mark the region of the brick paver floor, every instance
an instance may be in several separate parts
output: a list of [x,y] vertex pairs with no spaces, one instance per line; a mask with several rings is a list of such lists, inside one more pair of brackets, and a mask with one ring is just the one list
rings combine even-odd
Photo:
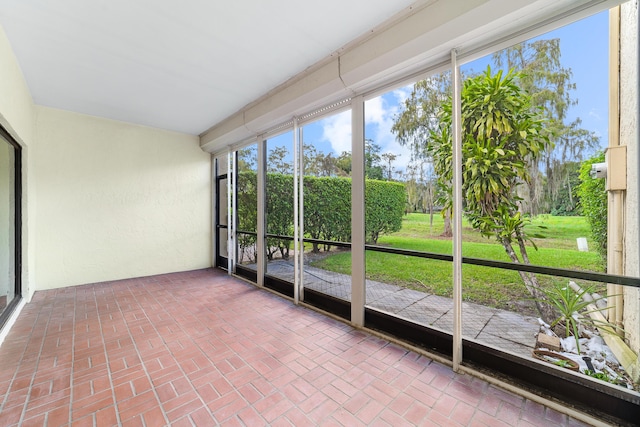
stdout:
[[306,426],[411,426],[580,426],[581,422],[468,375],[459,375],[438,362],[303,307],[215,270],[210,269],[36,292],[32,302],[26,305],[0,349],[0,426],[49,426],[213,426]]

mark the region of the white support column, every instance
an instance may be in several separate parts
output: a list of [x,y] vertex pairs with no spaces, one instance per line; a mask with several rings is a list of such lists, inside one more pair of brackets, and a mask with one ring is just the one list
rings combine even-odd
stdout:
[[299,285],[301,278],[301,259],[299,254],[300,248],[300,243],[299,239],[300,235],[299,212],[299,195],[298,181],[301,169],[300,160],[300,153],[298,127],[298,121],[297,117],[294,117],[293,122],[294,126],[293,130],[294,170],[293,176],[294,182],[294,303],[298,304],[300,300],[299,291]]
[[462,359],[462,147],[461,124],[461,88],[459,68],[457,62],[457,53],[454,48],[451,52],[452,74],[452,102],[453,168],[453,292],[454,311],[453,328],[453,370],[458,372]]
[[266,147],[266,141],[263,140],[258,142],[257,177],[257,224],[256,231],[257,235],[256,240],[257,281],[257,285],[261,287],[264,286],[264,277],[266,270],[266,263],[265,256],[266,252],[265,247],[266,221]]
[[351,225],[352,229],[351,254],[352,265],[351,314],[351,323],[356,326],[364,326],[364,308],[366,301],[365,248],[365,174],[364,109],[364,100],[361,95],[352,100],[352,187],[351,191],[352,201],[352,214]]

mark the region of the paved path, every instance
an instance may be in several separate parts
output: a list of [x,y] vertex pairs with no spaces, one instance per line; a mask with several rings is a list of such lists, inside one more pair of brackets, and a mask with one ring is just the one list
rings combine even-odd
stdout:
[[[492,308],[469,302],[463,302],[463,336],[502,350],[506,350],[529,358],[534,347],[539,327],[537,319],[530,316],[524,316],[514,312]],[[366,280],[366,305],[402,317],[423,325],[437,328],[449,333],[453,332],[453,303],[452,299],[375,281]],[[305,265],[304,286],[347,301],[351,301],[351,276],[324,270]],[[293,261],[278,260],[268,262],[268,274],[293,283]]]

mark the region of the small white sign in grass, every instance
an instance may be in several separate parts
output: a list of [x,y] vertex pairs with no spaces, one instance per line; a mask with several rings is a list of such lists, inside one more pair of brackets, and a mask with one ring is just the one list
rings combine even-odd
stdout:
[[579,238],[577,238],[577,242],[578,250],[582,252],[587,252],[589,251],[588,247],[587,238],[581,237]]

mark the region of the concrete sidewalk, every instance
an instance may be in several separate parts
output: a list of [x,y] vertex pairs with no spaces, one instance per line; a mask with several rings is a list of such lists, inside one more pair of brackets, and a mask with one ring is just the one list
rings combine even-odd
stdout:
[[[506,350],[527,357],[531,357],[539,327],[538,320],[534,317],[521,315],[514,312],[492,308],[469,302],[463,302],[463,336],[502,350]],[[449,333],[453,332],[453,303],[452,299],[375,281],[366,280],[366,305],[398,316],[426,326],[434,327]],[[324,270],[305,265],[304,287],[312,289],[347,301],[351,301],[351,276]],[[277,260],[268,262],[268,274],[293,283],[293,261]]]

